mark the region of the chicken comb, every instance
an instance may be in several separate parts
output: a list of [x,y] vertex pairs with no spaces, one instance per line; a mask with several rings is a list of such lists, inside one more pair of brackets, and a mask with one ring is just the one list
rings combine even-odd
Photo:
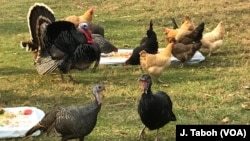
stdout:
[[92,6],[89,10],[90,14],[92,15],[94,12],[94,8]]

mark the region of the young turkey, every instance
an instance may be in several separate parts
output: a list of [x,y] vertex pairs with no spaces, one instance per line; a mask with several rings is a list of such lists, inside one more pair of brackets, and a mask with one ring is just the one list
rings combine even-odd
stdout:
[[96,84],[93,88],[93,94],[95,98],[95,100],[92,104],[85,106],[76,106],[64,107],[60,107],[53,109],[47,113],[46,114],[41,121],[26,132],[25,136],[28,136],[39,130],[46,132],[48,136],[50,132],[55,129],[57,133],[61,134],[61,141],[67,141],[71,139],[79,139],[79,141],[84,141],[84,137],[90,134],[96,125],[97,121],[97,117],[100,110],[101,110],[102,100],[102,93],[105,89],[105,86],[100,84]]
[[158,139],[158,132],[160,128],[161,128],[171,121],[176,121],[176,117],[172,110],[172,102],[169,96],[166,92],[162,91],[159,91],[154,94],[151,90],[152,81],[150,76],[147,74],[143,74],[140,78],[140,80],[143,91],[138,107],[138,112],[141,120],[144,125],[144,126],[140,133],[140,140],[145,134],[145,128],[147,128],[151,130],[157,130],[156,135],[155,141],[159,140]]

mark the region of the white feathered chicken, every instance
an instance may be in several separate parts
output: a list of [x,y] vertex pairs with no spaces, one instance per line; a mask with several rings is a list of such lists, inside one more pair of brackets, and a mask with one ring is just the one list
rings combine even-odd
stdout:
[[55,21],[55,18],[53,12],[49,7],[42,3],[36,3],[29,9],[28,18],[28,22],[31,36],[31,40],[27,42],[22,42],[22,45],[26,45],[29,49],[34,51],[35,55],[35,66],[38,73],[42,75],[47,74],[52,72],[58,68],[61,73],[62,81],[65,80],[62,74],[67,74],[71,81],[75,81],[71,75],[70,70],[74,69],[83,70],[89,68],[94,61],[95,63],[93,70],[95,70],[99,64],[101,51],[99,46],[92,41],[91,33],[88,29],[88,23],[81,23],[77,29],[73,23],[66,21]]
[[212,31],[204,34],[201,41],[202,43],[202,47],[207,48],[209,49],[209,53],[208,56],[209,56],[223,45],[223,40],[225,31],[224,30],[224,26],[222,20]]

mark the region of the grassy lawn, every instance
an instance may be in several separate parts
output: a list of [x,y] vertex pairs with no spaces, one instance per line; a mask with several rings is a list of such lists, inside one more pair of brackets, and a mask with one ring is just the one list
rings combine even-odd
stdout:
[[[170,123],[160,130],[159,135],[159,141],[171,141],[175,140],[175,124],[250,124],[250,43],[249,0],[233,0],[229,1],[225,0],[210,1],[204,0],[189,0],[171,1],[161,0],[157,1],[151,0],[146,1],[142,0],[126,0],[122,1],[110,0],[92,0],[86,1],[74,0],[70,1],[42,0],[55,12],[56,19],[61,19],[70,15],[80,15],[90,7],[94,7],[95,15],[93,22],[100,24],[105,27],[105,36],[116,45],[120,48],[133,48],[137,46],[140,40],[146,33],[151,18],[154,23],[154,29],[157,34],[160,48],[166,46],[165,36],[163,32],[164,27],[172,28],[170,17],[175,17],[179,25],[185,14],[188,14],[197,25],[201,22],[205,22],[205,29],[204,33],[210,31],[222,20],[225,24],[226,34],[223,47],[210,56],[206,58],[204,62],[192,65],[186,64],[181,68],[177,65],[172,65],[162,74],[162,79],[168,82],[168,86],[153,84],[152,91],[162,90],[167,92],[170,96],[173,102],[173,109],[178,121]],[[93,99],[92,94],[92,87],[97,82],[103,82],[106,87],[105,97],[103,101],[101,112],[99,113],[97,125],[93,131],[86,139],[91,141],[100,140],[107,141],[111,140],[118,141],[129,141],[138,139],[138,134],[143,126],[137,113],[137,107],[141,94],[137,78],[143,73],[138,66],[130,66],[126,67],[119,65],[100,65],[96,73],[92,73],[88,70],[82,72],[75,70],[72,71],[73,77],[80,82],[79,84],[61,83],[58,71],[50,75],[40,76],[36,71],[33,64],[33,55],[27,52],[19,46],[20,41],[26,40],[30,38],[27,23],[27,14],[29,7],[37,1],[31,0],[12,0],[11,2],[6,0],[1,0],[0,10],[0,105],[4,107],[35,106],[46,112],[56,106],[83,105],[90,103]],[[8,141],[20,140],[35,141],[39,140],[56,141],[61,139],[56,136],[48,137],[44,134],[37,137],[6,139]],[[155,131],[146,130],[146,136],[145,141],[152,141],[155,135]],[[200,51],[205,56],[208,54],[208,50],[202,48]]]

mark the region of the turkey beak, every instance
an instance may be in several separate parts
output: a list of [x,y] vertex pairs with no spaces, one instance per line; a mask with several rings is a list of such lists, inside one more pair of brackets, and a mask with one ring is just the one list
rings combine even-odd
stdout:
[[102,95],[100,91],[99,93],[96,98],[97,98],[98,105],[102,103]]
[[142,79],[138,80],[141,82],[141,88],[143,92],[143,93],[147,94],[148,86],[146,85],[148,85],[146,81]]
[[143,83],[144,83],[144,93],[147,94],[148,88],[148,84],[145,80]]

